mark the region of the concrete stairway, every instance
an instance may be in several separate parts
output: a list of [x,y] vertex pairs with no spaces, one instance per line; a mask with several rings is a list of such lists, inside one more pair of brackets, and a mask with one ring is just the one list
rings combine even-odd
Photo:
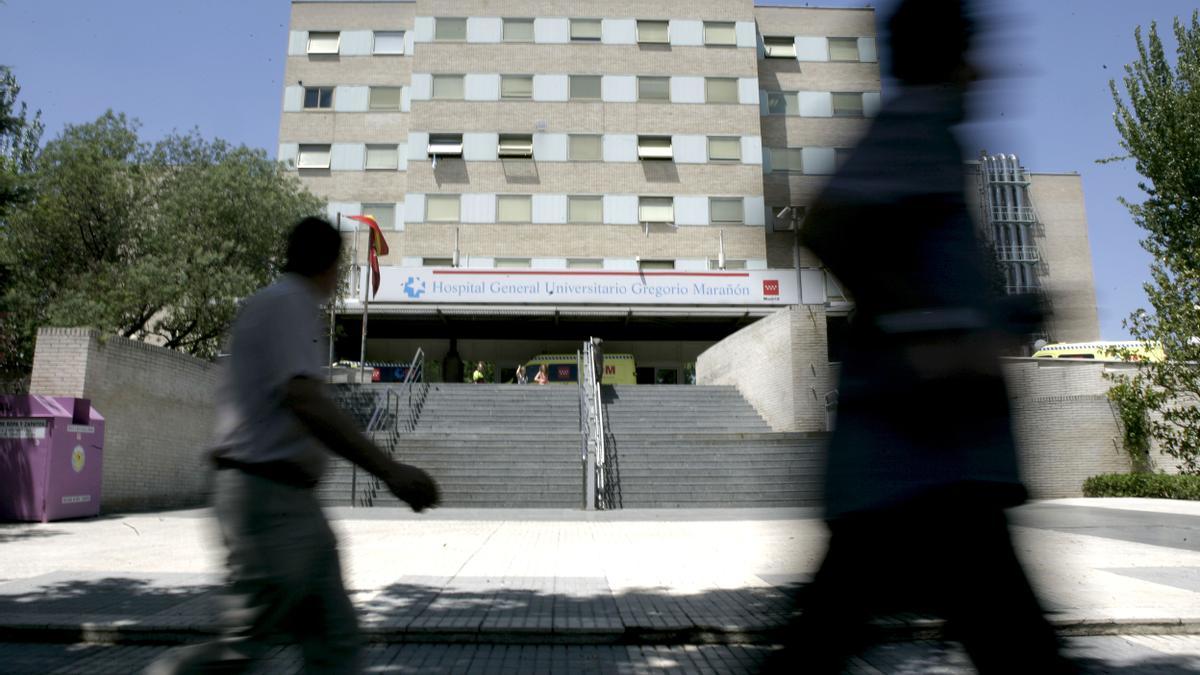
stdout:
[[610,481],[614,483],[613,503],[624,508],[704,507],[708,506],[777,507],[812,505],[820,500],[823,437],[818,434],[775,433],[734,387],[704,386],[625,386],[605,387]]
[[[440,484],[444,507],[576,508],[581,506],[582,476],[577,389],[573,386],[543,386],[431,384],[416,430],[401,435],[396,448],[396,459],[426,469]],[[340,459],[327,473],[319,489],[323,505],[350,504],[352,468]],[[380,485],[370,500],[374,506],[396,506],[399,502]],[[372,479],[359,469],[356,476],[360,487]]]

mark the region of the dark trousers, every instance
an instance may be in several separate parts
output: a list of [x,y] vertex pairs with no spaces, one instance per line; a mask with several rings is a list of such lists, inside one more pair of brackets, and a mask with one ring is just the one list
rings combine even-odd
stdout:
[[961,641],[980,673],[1072,673],[1070,665],[1060,657],[1057,638],[1045,617],[1012,547],[1004,511],[963,500],[936,498],[923,499],[894,510],[856,515],[830,522],[831,537],[825,558],[812,584],[803,590],[800,601],[801,616],[791,628],[784,649],[772,655],[765,667],[766,672],[840,673],[848,659],[875,640],[867,625],[871,617],[907,612],[931,613],[946,619],[946,638]]
[[307,673],[359,673],[359,635],[355,613],[343,584],[336,539],[311,489],[290,486],[233,469],[217,471],[215,509],[220,531],[227,550],[228,588],[222,600],[222,638],[214,642],[173,650],[147,668],[147,673],[244,673],[271,645],[271,640],[282,634],[300,643]]

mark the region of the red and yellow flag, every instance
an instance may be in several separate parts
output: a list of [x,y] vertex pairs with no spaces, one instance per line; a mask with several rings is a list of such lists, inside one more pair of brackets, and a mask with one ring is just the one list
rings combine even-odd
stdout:
[[368,258],[371,271],[372,296],[377,294],[380,283],[380,271],[378,261],[378,255],[388,255],[389,249],[381,229],[373,216],[364,214],[365,215],[352,215],[346,216],[353,220],[367,224],[370,228],[369,233]]

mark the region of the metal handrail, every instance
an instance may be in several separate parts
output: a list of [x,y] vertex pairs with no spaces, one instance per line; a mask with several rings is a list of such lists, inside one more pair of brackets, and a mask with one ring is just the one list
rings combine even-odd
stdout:
[[580,398],[580,421],[584,478],[584,509],[608,507],[607,492],[605,433],[601,383],[596,376],[596,360],[595,345],[590,339],[577,354],[577,369]]
[[1040,256],[1037,246],[1011,246],[1001,245],[997,247],[997,253],[1000,260],[1004,262],[1037,262]]
[[[414,432],[428,394],[429,385],[424,380],[425,354],[419,347],[400,385],[403,389],[388,387],[381,393],[377,394],[375,406],[364,431],[373,440],[376,433],[387,432],[380,446],[389,457],[394,457],[402,432]],[[381,487],[379,479],[373,477],[364,489],[362,496],[358,494],[357,466],[352,464],[351,504],[369,506]],[[406,415],[401,416],[401,406],[406,407]]]

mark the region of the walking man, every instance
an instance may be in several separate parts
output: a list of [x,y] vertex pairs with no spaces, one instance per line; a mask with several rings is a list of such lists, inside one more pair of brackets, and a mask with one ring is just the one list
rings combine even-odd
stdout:
[[169,652],[147,669],[149,673],[184,673],[243,672],[266,650],[269,638],[281,632],[300,643],[307,673],[358,673],[359,636],[354,610],[344,587],[335,537],[313,493],[331,451],[358,465],[383,481],[390,491],[418,512],[438,504],[437,484],[422,470],[395,462],[357,430],[355,422],[323,393],[320,306],[335,292],[342,237],[325,219],[305,218],[293,228],[287,241],[287,258],[281,278],[246,301],[233,326],[217,402],[215,509],[220,532],[227,551],[228,586],[222,609],[223,637],[217,641]]

